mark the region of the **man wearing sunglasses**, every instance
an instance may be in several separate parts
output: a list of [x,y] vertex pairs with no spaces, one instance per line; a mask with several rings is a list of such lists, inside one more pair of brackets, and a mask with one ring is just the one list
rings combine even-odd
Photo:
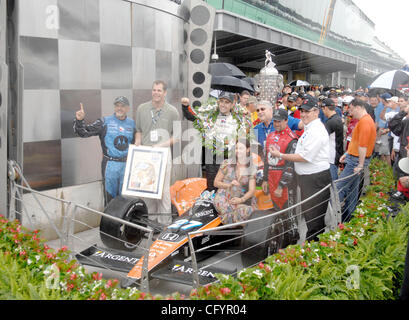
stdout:
[[[324,125],[319,118],[319,110],[317,101],[314,97],[308,96],[300,107],[301,109],[301,119],[305,125],[304,132],[298,141],[294,154],[282,153],[273,145],[268,148],[271,156],[282,160],[294,162],[294,169],[296,173],[297,184],[300,188],[302,201],[312,196],[326,187],[330,184],[332,180],[330,172],[329,157],[329,135]],[[307,226],[306,240],[318,240],[317,236],[325,230],[325,216],[330,196],[330,191],[328,187],[327,189],[303,204],[301,207],[304,215]]]
[[[274,109],[272,104],[268,101],[260,101],[257,105],[257,113],[261,123],[254,127],[254,131],[256,135],[258,141],[261,146],[265,149],[265,142],[267,137],[271,132],[275,131],[273,121],[273,113]],[[288,126],[292,131],[301,130],[304,128],[303,122],[299,119],[289,116],[288,119]]]

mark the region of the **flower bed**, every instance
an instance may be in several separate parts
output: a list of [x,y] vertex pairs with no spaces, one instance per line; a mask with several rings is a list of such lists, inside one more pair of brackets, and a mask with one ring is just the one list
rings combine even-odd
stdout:
[[375,159],[371,164],[371,184],[354,213],[354,217],[347,223],[339,225],[337,230],[321,234],[318,242],[306,242],[302,245],[292,245],[267,258],[265,262],[255,267],[241,270],[236,277],[218,275],[219,282],[192,291],[191,299],[317,299],[369,299],[397,299],[401,284],[408,236],[409,220],[409,208],[407,204],[397,217],[387,219],[388,192],[393,189],[395,184],[390,167]]
[[[408,237],[409,217],[409,207],[405,206],[397,217],[388,219],[386,206],[388,199],[387,192],[394,188],[394,182],[390,168],[380,161],[374,160],[371,164],[371,185],[355,212],[354,217],[350,222],[339,225],[337,230],[320,235],[318,242],[306,242],[302,245],[293,245],[271,256],[257,266],[240,271],[237,277],[218,275],[219,282],[192,290],[190,299],[341,299],[397,299],[403,275],[403,268]],[[102,274],[94,272],[89,274],[74,260],[69,261],[69,253],[65,247],[58,250],[50,249],[38,235],[38,231],[30,231],[23,228],[18,221],[11,222],[0,215],[0,299],[77,299],[81,300],[92,299],[186,299],[183,295],[176,293],[166,296],[146,294],[134,288],[120,289],[117,280],[102,279]]]
[[153,296],[140,291],[135,288],[120,289],[118,280],[114,279],[107,280],[102,278],[102,274],[97,272],[89,273],[75,260],[69,260],[69,252],[66,247],[56,250],[49,247],[38,236],[38,230],[30,231],[23,228],[17,220],[11,222],[0,215],[0,300],[16,299],[21,300],[43,299],[48,300],[94,300],[117,299],[147,300],[160,299],[184,299],[184,296],[177,293],[164,297],[159,295]]

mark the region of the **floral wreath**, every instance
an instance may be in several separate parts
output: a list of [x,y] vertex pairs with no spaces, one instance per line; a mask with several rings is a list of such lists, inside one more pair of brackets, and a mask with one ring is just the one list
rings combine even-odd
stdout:
[[[216,102],[217,101],[212,101],[206,105],[197,108],[196,112],[197,116],[195,121],[193,121],[193,127],[198,130],[202,139],[202,145],[207,149],[212,150],[215,155],[219,155],[223,154],[226,156],[230,156],[236,146],[237,137],[245,137],[250,140],[251,136],[251,119],[245,116],[238,106],[234,106],[230,113],[232,117],[225,120],[225,125],[232,130],[226,130],[229,132],[235,131],[229,136],[224,132],[217,132],[215,125],[217,121],[220,111]],[[236,126],[235,130],[232,129]]]

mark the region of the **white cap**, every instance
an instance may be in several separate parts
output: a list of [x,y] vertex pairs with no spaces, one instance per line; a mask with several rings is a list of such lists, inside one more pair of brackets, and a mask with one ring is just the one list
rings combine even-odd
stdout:
[[343,103],[350,104],[352,101],[353,99],[354,101],[354,97],[351,96],[347,96],[343,99]]
[[399,99],[398,97],[394,96],[386,100],[389,101],[394,101],[392,102],[398,103]]

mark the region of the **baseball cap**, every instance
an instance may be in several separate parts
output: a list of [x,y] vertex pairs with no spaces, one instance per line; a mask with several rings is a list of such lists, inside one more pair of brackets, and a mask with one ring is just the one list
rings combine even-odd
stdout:
[[398,103],[399,99],[398,97],[394,96],[388,99],[385,100],[390,101],[392,101],[396,103]]
[[116,105],[114,104],[120,103],[124,105],[129,106],[130,104],[129,105],[129,100],[124,96],[120,96],[116,98],[115,97],[113,104]]
[[295,102],[296,101],[296,97],[295,97],[291,95],[290,95],[287,100],[287,101],[291,102]]
[[273,120],[278,121],[288,120],[288,114],[287,110],[283,109],[275,109],[273,115]]
[[333,100],[328,98],[322,101],[322,105],[323,107],[328,106],[335,106],[335,104]]
[[303,103],[300,107],[302,109],[306,110],[310,110],[315,107],[316,108],[318,108],[317,99],[313,97],[309,96],[307,96]]
[[354,97],[350,96],[346,96],[343,100],[342,102],[345,104],[350,104],[354,99]]
[[223,90],[220,94],[218,99],[222,99],[223,98],[228,100],[232,102],[234,102],[234,94],[229,92],[224,91]]
[[380,96],[380,97],[385,100],[387,100],[391,98],[392,97],[389,93],[385,93]]

